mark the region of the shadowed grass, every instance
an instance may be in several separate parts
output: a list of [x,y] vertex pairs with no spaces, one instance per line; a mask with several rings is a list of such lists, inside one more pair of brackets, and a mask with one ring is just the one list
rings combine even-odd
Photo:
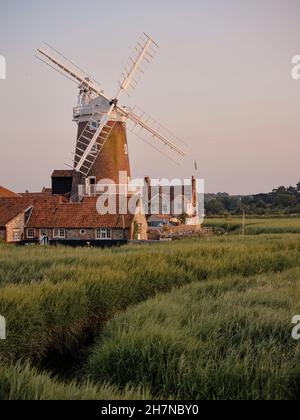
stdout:
[[172,396],[179,399],[300,399],[300,344],[291,338],[292,325],[291,318],[300,311],[300,267],[281,274],[271,274],[242,278],[238,276],[192,284],[157,297],[128,310],[109,322],[103,332],[99,343],[95,347],[88,364],[88,372],[95,381],[110,381],[121,389],[126,386],[147,385],[154,396],[165,398]]
[[128,387],[124,392],[120,392],[114,387],[106,384],[99,386],[94,385],[88,381],[83,384],[78,384],[74,381],[66,385],[61,383],[57,380],[52,378],[48,375],[39,373],[27,365],[23,366],[18,364],[15,366],[8,366],[0,365],[0,400],[98,400],[142,400],[151,398],[149,393],[139,388],[135,390]]
[[[238,236],[192,240],[146,246],[130,246],[108,250],[86,249],[0,246],[0,312],[7,320],[7,340],[0,342],[0,359],[5,363],[0,368],[0,398],[30,399],[77,398],[128,398],[142,395],[141,386],[159,398],[279,398],[295,398],[300,395],[299,345],[290,339],[292,316],[300,312],[299,283],[300,240],[298,235],[262,235],[242,237]],[[105,329],[100,342],[90,359],[88,370],[98,385],[60,382],[27,367],[21,368],[19,361],[30,360],[33,365],[52,367],[60,359],[81,357],[81,347],[91,343],[102,331],[108,320],[113,318],[120,313]],[[76,377],[84,381],[81,370]],[[121,313],[131,306],[130,312]]]
[[234,275],[249,276],[260,273],[280,272],[299,265],[300,249],[300,242],[297,236],[288,236],[284,238],[275,236],[235,238],[215,238],[207,240],[186,241],[148,247],[126,247],[114,250],[54,248],[45,249],[37,247],[24,248],[0,247],[0,313],[7,319],[7,340],[0,342],[1,359],[8,361],[30,358],[35,361],[43,359],[50,350],[60,354],[73,351],[88,339],[98,333],[106,321],[116,313],[145,300],[161,292],[167,292],[173,288],[194,282]]

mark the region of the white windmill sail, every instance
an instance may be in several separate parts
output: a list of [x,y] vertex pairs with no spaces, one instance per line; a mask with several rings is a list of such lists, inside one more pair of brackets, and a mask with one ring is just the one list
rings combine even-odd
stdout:
[[51,53],[44,49],[38,49],[38,52],[42,58],[38,58],[76,83],[80,83],[80,87],[86,89],[92,94],[94,98],[100,97],[104,99],[107,104],[106,110],[101,112],[92,106],[90,113],[90,117],[84,129],[78,138],[74,162],[74,170],[86,176],[87,176],[101,151],[108,140],[116,121],[112,114],[118,114],[122,119],[127,121],[129,130],[151,146],[171,159],[177,162],[185,156],[185,152],[186,144],[155,120],[142,111],[137,107],[130,109],[125,107],[121,107],[118,103],[119,98],[123,92],[130,93],[136,87],[138,82],[148,66],[152,61],[159,47],[148,34],[143,33],[139,40],[129,61],[125,68],[119,81],[120,86],[116,97],[112,99],[108,98],[104,93],[99,83],[93,79],[79,67],[47,43],[47,47],[51,49]]
[[[86,176],[88,175],[99,154],[102,150],[112,131],[115,124],[115,122],[110,122],[110,117],[114,109],[114,105],[112,105],[107,114],[94,113],[79,138],[77,142],[77,147],[75,159],[75,165],[74,169]],[[91,130],[93,123],[97,125],[94,134]]]
[[133,109],[128,109],[126,113],[127,121],[127,128],[134,134],[142,140],[174,162],[179,163],[184,157],[186,153],[187,144],[172,133],[160,123],[138,107],[134,107]]
[[138,40],[136,45],[127,63],[126,64],[119,80],[120,89],[125,92],[129,95],[134,91],[138,84],[140,80],[153,60],[156,54],[159,47],[153,40],[150,36],[145,33],[143,33]]
[[35,57],[37,58],[72,81],[77,84],[81,84],[85,86],[96,96],[100,96],[108,100],[109,100],[104,94],[102,87],[93,79],[86,73],[61,54],[57,53],[56,50],[50,52],[40,47],[37,51],[40,55]]
[[75,161],[74,169],[87,177],[98,156],[101,152],[113,129],[115,124],[113,121],[109,122],[109,114],[94,112],[83,130],[77,140],[75,157],[74,161]]

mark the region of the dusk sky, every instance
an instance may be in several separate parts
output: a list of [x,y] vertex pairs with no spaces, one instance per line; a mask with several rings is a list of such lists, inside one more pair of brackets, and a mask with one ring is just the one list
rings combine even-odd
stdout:
[[[205,180],[207,192],[225,191],[235,194],[266,192],[280,185],[295,185],[300,179],[299,163],[300,147],[300,80],[296,81],[291,78],[292,57],[300,54],[300,0],[159,0],[69,1],[0,0],[0,54],[7,60],[7,80],[0,80],[0,140],[1,144],[0,165],[0,184],[19,192],[26,190],[39,191],[44,186],[50,186],[50,177],[53,169],[63,169],[74,148],[76,135],[76,125],[72,120],[72,109],[77,103],[77,88],[73,83],[37,60],[34,55],[42,41],[47,41],[98,79],[108,96],[115,95],[119,75],[140,33],[144,31],[150,34],[162,47],[131,99],[122,96],[121,103],[125,105],[136,104],[161,122],[189,145],[187,157],[178,167],[129,133],[129,148],[133,177],[144,177],[185,178],[194,175]],[[193,170],[195,159],[198,165],[198,171]]]

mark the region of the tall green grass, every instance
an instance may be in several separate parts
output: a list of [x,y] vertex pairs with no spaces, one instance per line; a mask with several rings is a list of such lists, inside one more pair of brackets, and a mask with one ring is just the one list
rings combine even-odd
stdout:
[[[245,233],[249,235],[270,234],[285,234],[289,233],[298,234],[300,233],[300,217],[280,218],[274,218],[263,217],[259,218],[251,217],[246,217]],[[203,223],[207,227],[212,227],[216,232],[231,233],[237,234],[241,232],[242,226],[242,217],[222,217],[217,218],[206,218]]]
[[16,361],[20,359],[29,359],[36,362],[44,359],[50,351],[61,355],[67,352],[76,352],[78,347],[98,334],[103,326],[114,314],[160,293],[194,282],[232,275],[247,276],[259,273],[280,272],[299,265],[300,245],[298,237],[288,235],[284,238],[277,236],[234,238],[218,238],[190,241],[145,247],[129,247],[116,250],[58,249],[22,248],[2,247],[0,251],[0,313],[7,319],[7,340],[0,342],[0,356],[3,361]]
[[109,381],[121,390],[125,387],[143,384],[148,387],[155,398],[205,399],[300,399],[300,344],[291,338],[291,318],[300,311],[300,267],[279,274],[269,273],[245,278],[235,275],[201,283],[195,283],[149,300],[119,315],[108,323],[92,353],[88,365],[88,372],[96,382]]
[[[7,318],[7,340],[0,342],[0,399],[100,399],[157,397],[196,398],[296,398],[300,375],[297,365],[299,354],[298,344],[290,340],[290,318],[299,312],[299,285],[300,237],[296,235],[264,235],[258,236],[211,238],[160,244],[151,247],[129,246],[112,250],[0,246],[0,314]],[[90,358],[88,370],[97,385],[84,380],[84,370],[79,375],[82,385],[75,382],[64,383],[23,365],[23,361],[30,360],[33,365],[51,367],[68,359],[76,359],[76,352],[80,356],[82,346],[89,344],[100,335],[101,339]],[[109,319],[114,320],[105,327]]]
[[67,384],[63,384],[56,379],[51,378],[47,373],[39,373],[28,365],[23,366],[19,363],[14,366],[10,366],[0,365],[0,400],[98,400],[141,400],[150,398],[148,391],[141,388],[133,389],[128,387],[123,392],[119,392],[116,387],[106,384],[100,386],[94,385],[88,381],[80,385],[74,381]]

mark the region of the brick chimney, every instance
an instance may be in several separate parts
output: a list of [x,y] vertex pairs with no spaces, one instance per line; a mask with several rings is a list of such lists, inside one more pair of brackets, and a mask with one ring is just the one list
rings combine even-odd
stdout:
[[193,176],[192,179],[192,204],[195,210],[194,215],[195,217],[197,214],[197,209],[196,211],[197,203],[197,184],[195,176]]
[[147,201],[148,199],[147,208],[148,214],[151,215],[151,197],[152,199],[151,190],[151,181],[149,176],[148,176],[144,178],[145,182],[145,185],[147,189]]

